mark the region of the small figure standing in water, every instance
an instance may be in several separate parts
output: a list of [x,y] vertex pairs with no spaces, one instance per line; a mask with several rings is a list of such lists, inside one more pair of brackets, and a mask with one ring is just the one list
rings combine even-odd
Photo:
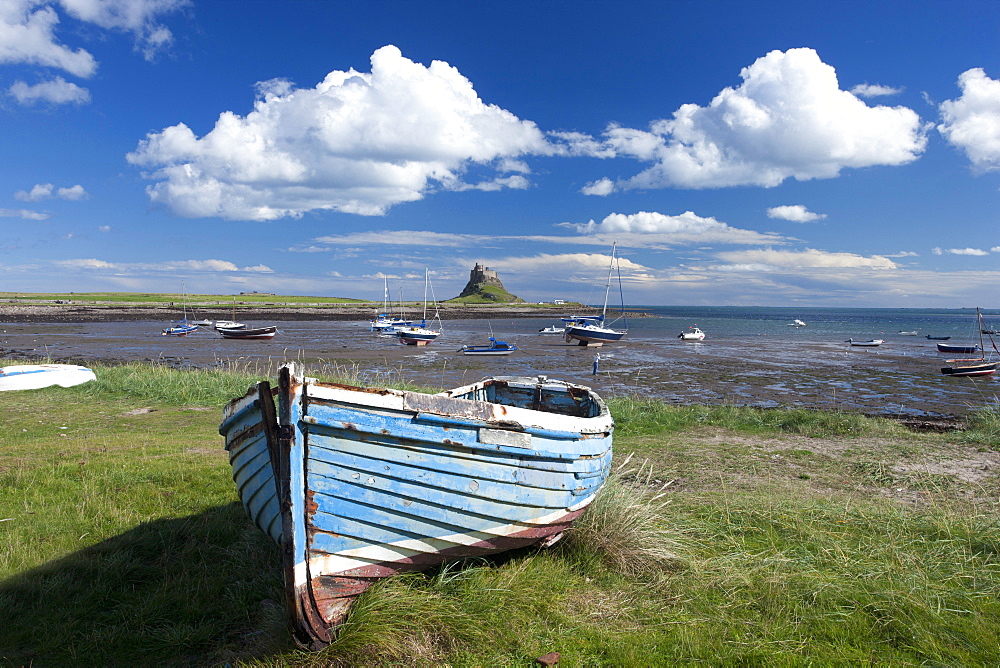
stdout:
[[600,354],[596,353],[594,358],[592,375],[596,375],[598,374],[600,359]]

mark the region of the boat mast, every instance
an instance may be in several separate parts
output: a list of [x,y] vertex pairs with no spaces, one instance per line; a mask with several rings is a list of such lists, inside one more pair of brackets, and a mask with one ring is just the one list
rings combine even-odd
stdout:
[[427,299],[428,279],[428,275],[429,271],[425,266],[425,280],[424,291],[423,304],[422,327],[426,327],[426,309]]
[[983,329],[984,325],[982,315],[979,307],[977,307],[977,326],[979,331],[980,345],[980,349],[982,360],[985,361],[985,351],[983,335]]
[[606,286],[606,291],[603,309],[602,310],[601,322],[604,323],[609,296],[610,286],[615,261],[616,241],[615,241],[612,248],[611,261],[609,265],[609,271]]

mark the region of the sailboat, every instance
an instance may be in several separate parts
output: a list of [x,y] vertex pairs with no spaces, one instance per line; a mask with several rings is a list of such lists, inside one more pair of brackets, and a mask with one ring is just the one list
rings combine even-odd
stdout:
[[182,284],[182,304],[183,320],[174,322],[172,326],[165,328],[161,331],[161,335],[168,336],[185,336],[192,332],[197,331],[198,327],[195,323],[188,323],[186,311],[186,294],[184,291],[183,281]]
[[[396,333],[399,341],[408,345],[416,345],[421,346],[426,345],[438,338],[442,332],[427,328],[426,314],[427,308],[427,294],[429,282],[429,272],[425,267],[424,301],[423,304],[423,316],[420,326],[404,326],[396,329]],[[436,316],[438,320],[440,329],[440,317],[436,310]]]
[[404,326],[411,325],[412,321],[392,317],[388,308],[388,296],[387,279],[384,275],[384,298],[383,313],[377,314],[375,318],[370,321],[370,331],[379,333],[392,334],[396,332],[396,328]]
[[[942,367],[941,371],[944,375],[957,377],[974,376],[983,376],[993,374],[1000,362],[987,361],[985,355],[985,349],[983,335],[987,331],[983,324],[983,318],[980,310],[977,306],[977,326],[980,342],[978,346],[974,346],[975,351],[980,352],[980,358],[946,360],[950,363],[959,363],[955,366]],[[990,343],[994,351],[1000,353],[990,333],[986,335],[990,337]]]
[[234,295],[233,304],[233,319],[230,321],[221,320],[215,322],[214,327],[217,330],[222,330],[224,329],[228,330],[245,329],[247,324],[236,321],[236,298]]
[[229,323],[223,322],[216,323],[215,329],[224,339],[259,340],[268,340],[275,337],[278,332],[276,325],[266,325],[254,327],[249,327],[244,323],[235,322],[235,296],[233,315],[234,321]]
[[[616,248],[617,242],[613,242],[603,309],[600,316],[574,316],[574,321],[567,323],[565,330],[565,338],[567,342],[577,341],[580,346],[600,346],[606,343],[620,341],[627,333],[627,329],[617,330],[605,326],[605,322],[612,275],[616,265]],[[622,295],[622,317],[624,320],[624,304]],[[619,286],[621,294],[621,276],[619,267]]]

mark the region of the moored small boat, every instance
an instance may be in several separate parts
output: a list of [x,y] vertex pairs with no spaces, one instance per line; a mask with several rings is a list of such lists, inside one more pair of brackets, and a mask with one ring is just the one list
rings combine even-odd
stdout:
[[426,345],[434,341],[440,336],[440,332],[423,326],[408,326],[395,329],[395,333],[400,342],[409,345],[416,345],[421,346]]
[[565,327],[549,326],[539,330],[539,333],[544,334],[560,334],[565,332]]
[[929,334],[925,336],[926,339],[931,340],[947,341],[952,337],[948,336],[937,336],[929,335]]
[[937,348],[938,352],[965,354],[971,354],[982,351],[982,348],[977,344],[956,344],[938,343]]
[[446,561],[553,543],[589,505],[608,477],[612,453],[613,421],[604,402],[590,388],[545,378],[488,378],[474,384],[433,395],[382,388],[355,387],[303,378],[293,364],[281,368],[277,389],[262,381],[225,407],[219,431],[225,438],[239,495],[252,521],[282,546],[286,608],[295,641],[304,648],[319,649],[330,643],[354,599],[379,579],[403,572],[429,569]]
[[186,321],[180,321],[175,324],[160,331],[162,336],[185,336],[198,330],[198,326]]
[[962,364],[955,366],[941,368],[941,373],[946,375],[955,377],[976,376],[981,376],[993,374],[997,370],[998,362],[988,362],[981,360],[947,360],[950,362],[972,362],[969,364]]
[[[613,271],[618,264],[616,254],[617,241],[612,246],[603,310],[599,316],[579,316],[567,324],[564,331],[564,339],[567,343],[576,342],[581,346],[602,346],[606,343],[619,342],[627,333],[627,329],[618,330],[614,329],[605,321],[608,305],[609,293]],[[622,292],[621,319],[625,318],[623,293]],[[619,285],[621,294],[621,277],[619,268]]]
[[853,338],[846,340],[851,346],[858,347],[877,347],[884,343],[884,339],[859,340],[855,340]]
[[269,339],[274,337],[277,333],[277,326],[265,326],[253,328],[248,328],[244,326],[243,328],[225,329],[227,328],[217,328],[217,330],[224,338],[231,339]]
[[676,337],[684,341],[691,341],[698,342],[703,341],[705,337],[705,333],[696,326],[691,326],[688,330],[681,333]]
[[956,366],[941,367],[942,374],[955,377],[970,377],[990,375],[996,372],[998,362],[986,359],[986,349],[984,335],[989,336],[992,352],[1000,353],[990,332],[984,326],[981,310],[977,306],[976,313],[979,334],[979,345],[963,346],[948,344],[937,344],[939,351],[944,347],[952,349],[963,348],[955,352],[970,353],[980,352],[980,357],[971,359],[960,359],[946,360],[950,363],[960,363]]
[[489,345],[475,346],[463,345],[459,351],[466,355],[497,356],[502,356],[511,354],[519,349],[516,345],[500,340],[498,340],[491,336],[489,339],[491,343]]

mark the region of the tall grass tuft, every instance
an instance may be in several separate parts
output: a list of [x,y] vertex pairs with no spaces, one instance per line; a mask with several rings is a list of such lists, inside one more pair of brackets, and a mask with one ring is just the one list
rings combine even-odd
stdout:
[[431,665],[444,663],[446,656],[471,643],[486,641],[490,634],[480,621],[462,608],[461,599],[452,595],[445,580],[421,574],[408,574],[385,579],[375,585],[352,605],[350,615],[331,645],[318,654],[302,653],[294,663],[304,666],[331,666],[382,665],[388,662],[410,665]]
[[965,440],[986,445],[995,449],[1000,446],[1000,408],[982,408],[971,413],[968,417],[968,427],[963,435]]
[[670,484],[655,479],[652,467],[645,461],[635,469],[627,469],[631,454],[611,475],[587,510],[567,533],[561,545],[568,554],[587,559],[596,559],[607,568],[625,577],[649,576],[663,571],[681,568],[685,564],[677,553],[681,543],[676,534],[667,527],[664,510],[670,501],[662,501],[662,491]]

